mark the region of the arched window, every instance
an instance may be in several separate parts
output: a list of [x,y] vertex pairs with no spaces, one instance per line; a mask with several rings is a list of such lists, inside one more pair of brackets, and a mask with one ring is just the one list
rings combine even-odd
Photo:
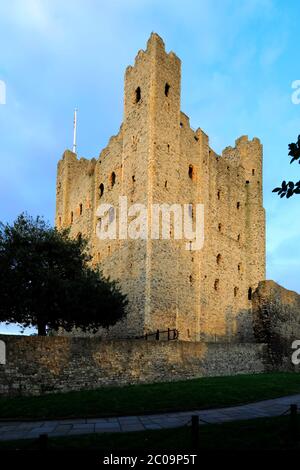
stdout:
[[137,88],[135,91],[135,102],[138,103],[141,99],[141,89],[142,88],[138,87]]
[[116,180],[116,176],[115,172],[112,172],[110,178],[111,187],[113,187],[115,184]]
[[99,197],[101,198],[104,192],[104,186],[102,182],[99,187]]
[[170,87],[170,86],[167,82],[165,85],[165,95],[167,98],[169,93]]

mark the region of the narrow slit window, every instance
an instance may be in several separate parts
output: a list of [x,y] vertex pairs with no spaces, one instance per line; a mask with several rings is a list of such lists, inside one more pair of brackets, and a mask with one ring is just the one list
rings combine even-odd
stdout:
[[218,254],[216,258],[217,264],[220,265],[222,257],[221,254]]
[[110,180],[111,186],[112,188],[115,184],[116,180],[116,176],[115,172],[112,172],[111,175]]
[[139,87],[138,86],[135,92],[135,101],[136,103],[140,102],[141,98],[141,88]]
[[252,300],[252,289],[253,288],[249,287],[248,292],[248,300]]
[[188,174],[190,179],[194,180],[195,177],[195,173],[193,165],[189,165],[189,167]]
[[239,287],[234,287],[234,297],[237,297],[239,289],[237,288]]
[[214,290],[217,291],[218,291],[219,287],[219,279],[216,279],[214,283]]
[[84,204],[80,203],[79,208],[79,214],[82,215],[83,209],[83,205]]
[[104,186],[102,182],[99,187],[99,193],[100,199],[103,195],[104,191]]
[[72,224],[74,219],[74,215],[72,210],[70,216],[71,224]]
[[170,88],[170,86],[167,82],[165,85],[165,96],[168,97]]

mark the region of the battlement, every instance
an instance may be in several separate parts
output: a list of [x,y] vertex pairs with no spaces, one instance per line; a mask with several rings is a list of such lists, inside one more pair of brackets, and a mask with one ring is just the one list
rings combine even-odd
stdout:
[[162,38],[156,33],[152,32],[148,40],[146,50],[140,49],[135,57],[134,66],[129,65],[126,69],[125,74],[126,75],[131,72],[133,68],[144,62],[145,56],[152,57],[152,58],[158,53],[165,55],[171,60],[181,63],[181,62],[177,55],[172,51],[166,53],[165,44]]

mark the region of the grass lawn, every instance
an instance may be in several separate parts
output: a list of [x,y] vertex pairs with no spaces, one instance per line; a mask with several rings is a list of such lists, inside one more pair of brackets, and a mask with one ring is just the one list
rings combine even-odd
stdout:
[[181,410],[188,410],[227,406],[273,398],[285,395],[300,393],[300,374],[292,373],[270,373],[268,374],[244,375],[224,377],[203,378],[180,382],[102,388],[97,390],[72,392],[61,394],[51,394],[35,397],[0,398],[0,419],[37,419],[95,417],[154,413],[159,412]]
[[[288,415],[274,418],[264,418],[214,425],[200,426],[199,450],[259,450],[300,449],[300,439],[296,443],[291,439]],[[191,430],[188,426],[174,429],[123,433],[86,435],[82,436],[49,438],[48,446],[50,450],[83,450],[89,451],[96,450],[107,454],[111,451],[120,452],[125,451],[171,451],[192,450]],[[0,442],[0,451],[9,450],[38,450],[37,440],[21,440],[17,441]],[[298,417],[298,427],[300,431],[300,417]]]

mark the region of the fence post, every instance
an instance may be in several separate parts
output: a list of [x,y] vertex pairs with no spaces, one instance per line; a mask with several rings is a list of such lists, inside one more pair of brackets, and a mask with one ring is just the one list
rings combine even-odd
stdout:
[[48,446],[48,434],[44,433],[46,434],[40,434],[38,440],[38,444],[39,450],[43,451],[47,450]]
[[156,340],[159,340],[159,329],[157,329],[156,336]]
[[198,450],[199,446],[199,416],[197,415],[192,415],[192,424],[191,428],[192,434],[192,448],[196,450]]
[[298,435],[298,409],[297,404],[291,404],[290,407],[290,431],[291,437],[293,441],[297,441]]

